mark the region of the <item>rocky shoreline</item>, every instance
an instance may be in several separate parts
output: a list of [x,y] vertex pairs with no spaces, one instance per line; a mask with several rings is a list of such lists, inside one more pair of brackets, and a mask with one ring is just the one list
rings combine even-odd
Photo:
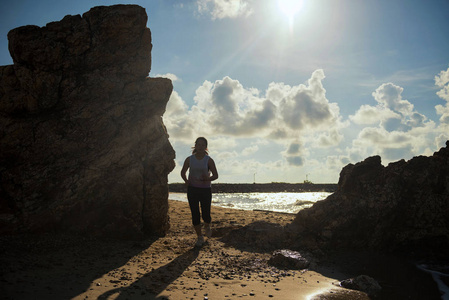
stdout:
[[[284,192],[327,192],[331,193],[336,191],[338,186],[337,184],[324,184],[302,183],[252,183],[254,184],[246,183],[213,183],[213,193],[253,193],[257,192],[262,193],[269,193],[273,192],[277,193]],[[185,184],[181,183],[170,183],[169,186],[169,192],[186,192],[186,188]]]

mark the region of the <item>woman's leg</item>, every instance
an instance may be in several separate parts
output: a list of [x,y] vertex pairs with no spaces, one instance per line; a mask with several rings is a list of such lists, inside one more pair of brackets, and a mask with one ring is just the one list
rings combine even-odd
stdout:
[[202,195],[200,199],[201,211],[202,218],[206,224],[210,224],[211,222],[211,207],[212,195],[211,190],[210,188],[206,188],[202,190]]
[[203,194],[203,198],[202,196],[200,201],[201,207],[201,211],[202,217],[205,223],[205,232],[207,237],[211,237],[212,233],[210,225],[211,221],[211,206],[212,196],[211,189],[204,189]]
[[[191,212],[192,219],[192,223],[195,229],[196,232],[200,237],[201,233],[201,227],[200,222],[201,224],[200,217],[200,210],[199,208],[200,198],[197,192],[195,190],[197,189],[190,187],[188,187],[187,197],[188,199],[189,205]],[[199,232],[198,230],[199,227]]]
[[192,217],[192,223],[194,227],[195,231],[197,235],[197,240],[195,245],[199,247],[203,246],[204,240],[202,234],[200,218],[200,209],[199,211],[200,195],[197,190],[197,189],[190,187],[188,187],[188,189],[187,196]]

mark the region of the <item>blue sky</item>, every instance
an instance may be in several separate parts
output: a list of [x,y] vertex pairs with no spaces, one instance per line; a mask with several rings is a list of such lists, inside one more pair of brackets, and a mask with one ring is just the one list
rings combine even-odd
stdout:
[[[176,154],[177,167],[169,176],[169,182],[182,182],[178,172],[197,135],[208,137],[210,154],[216,162],[220,176],[219,182],[263,182],[301,182],[307,179],[317,183],[337,183],[342,166],[355,163],[373,155],[381,155],[383,164],[420,155],[430,155],[443,146],[449,138],[449,10],[449,0],[418,1],[414,0],[306,0],[302,1],[260,0],[209,0],[187,1],[156,0],[138,1],[16,1],[3,1],[0,5],[0,66],[12,63],[7,47],[8,30],[24,25],[44,26],[49,22],[61,20],[65,15],[82,14],[94,6],[133,3],[146,8],[153,41],[151,77],[170,77],[175,87],[163,118]],[[284,12],[280,4],[291,5],[301,4],[297,12],[293,6]]]

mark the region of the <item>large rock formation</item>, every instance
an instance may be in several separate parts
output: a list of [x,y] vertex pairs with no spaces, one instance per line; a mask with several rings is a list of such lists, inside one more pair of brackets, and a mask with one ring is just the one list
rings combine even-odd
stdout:
[[371,157],[354,165],[350,164],[343,168],[341,172],[337,191],[326,199],[317,203],[313,207],[299,212],[296,217],[293,226],[301,245],[312,248],[341,250],[350,248],[357,249],[393,251],[405,250],[409,254],[421,255],[449,253],[449,140],[446,146],[430,157],[419,156],[407,161],[401,160],[384,167],[379,156]]
[[144,8],[133,5],[118,5],[108,7],[96,7],[80,16],[66,16],[61,21],[49,23],[45,27],[25,26],[10,31],[8,35],[10,52],[15,65],[0,66],[0,233],[28,232],[69,231],[118,237],[139,237],[149,234],[162,234],[169,228],[167,175],[174,167],[174,153],[161,118],[172,90],[172,83],[169,79],[147,77],[151,67],[151,31],[146,27],[147,17]]

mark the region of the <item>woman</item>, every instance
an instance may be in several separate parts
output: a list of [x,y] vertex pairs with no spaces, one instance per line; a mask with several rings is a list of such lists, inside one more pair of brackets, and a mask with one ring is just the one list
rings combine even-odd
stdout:
[[[200,218],[202,213],[202,218],[205,224],[205,233],[207,237],[211,237],[211,229],[210,225],[211,221],[211,213],[210,215],[212,197],[211,188],[211,181],[218,179],[218,173],[213,159],[208,156],[207,141],[203,136],[196,139],[193,149],[192,155],[186,158],[180,175],[188,187],[187,196],[191,212],[193,225],[198,238],[195,246],[202,246],[204,242],[204,238],[202,234],[201,222]],[[187,179],[186,173],[189,168],[189,174]],[[201,215],[200,212],[200,206],[201,208]]]

